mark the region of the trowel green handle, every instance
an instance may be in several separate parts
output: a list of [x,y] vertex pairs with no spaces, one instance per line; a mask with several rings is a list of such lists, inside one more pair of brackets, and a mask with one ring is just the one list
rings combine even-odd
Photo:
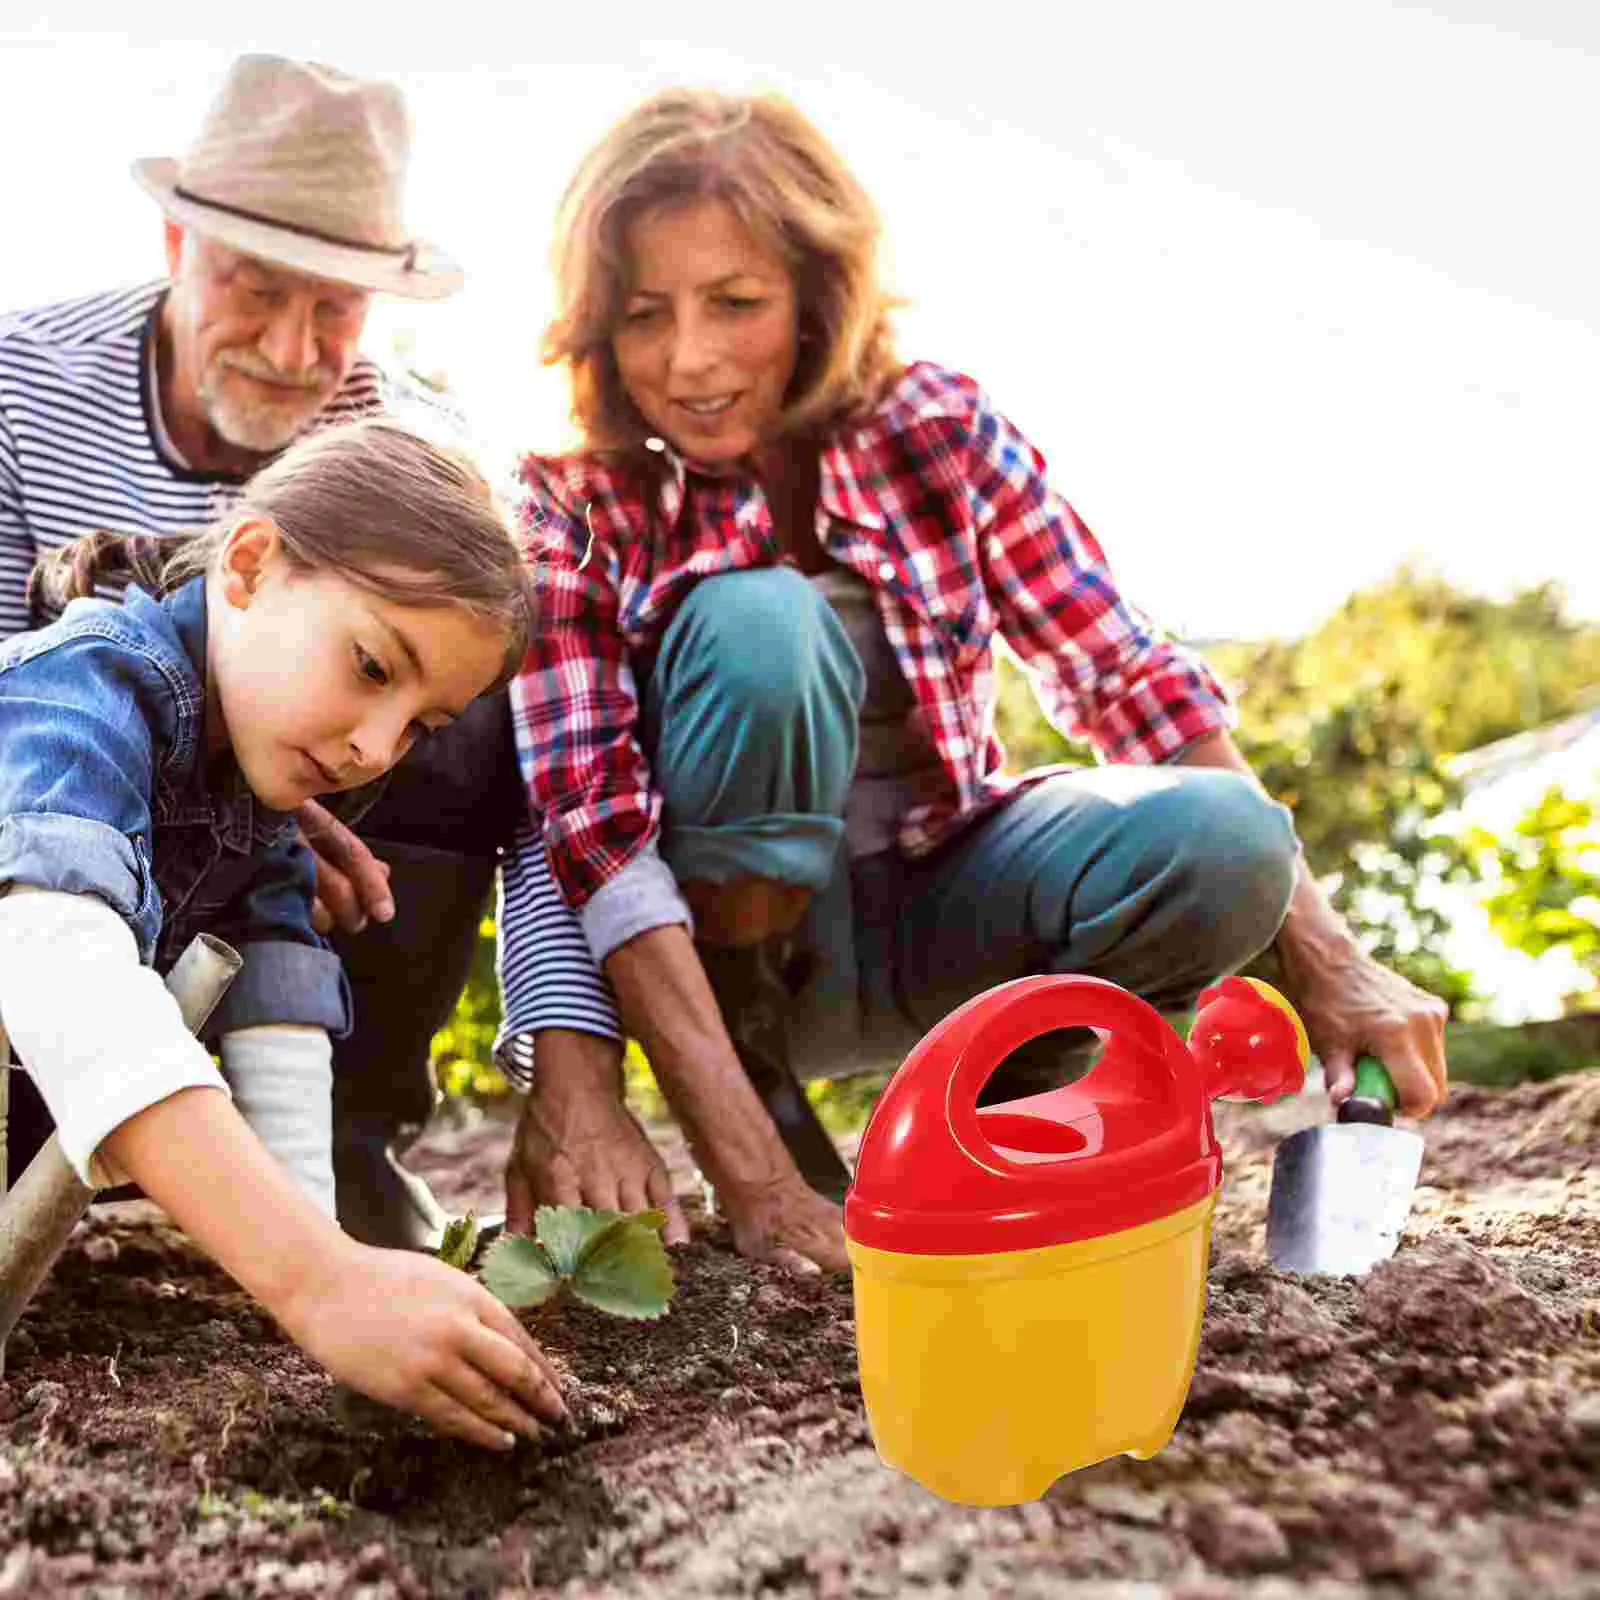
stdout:
[[1362,1123],[1392,1125],[1397,1104],[1397,1094],[1391,1077],[1382,1062],[1371,1056],[1362,1056],[1356,1061],[1354,1089],[1340,1107],[1337,1120],[1342,1123]]

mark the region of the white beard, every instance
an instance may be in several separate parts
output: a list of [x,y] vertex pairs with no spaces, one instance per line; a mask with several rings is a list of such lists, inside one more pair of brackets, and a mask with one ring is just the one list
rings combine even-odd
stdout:
[[213,363],[202,376],[197,395],[211,425],[225,441],[237,448],[260,454],[271,454],[284,448],[307,427],[325,403],[324,391],[308,389],[276,403],[253,399],[242,392],[247,381],[231,370]]

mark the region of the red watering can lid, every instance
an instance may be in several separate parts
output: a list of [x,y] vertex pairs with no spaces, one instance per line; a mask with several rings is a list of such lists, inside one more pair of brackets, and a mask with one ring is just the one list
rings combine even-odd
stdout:
[[[845,1208],[846,1234],[865,1246],[913,1254],[975,1254],[1032,1248],[1104,1235],[1167,1216],[1204,1198],[1219,1182],[1222,1162],[1209,1117],[1210,1096],[1241,1091],[1265,1100],[1300,1086],[1306,1057],[1297,1018],[1267,986],[1233,978],[1204,993],[1189,1047],[1150,1005],[1115,984],[1074,974],[1024,978],[988,991],[946,1017],[912,1051],[881,1095],[864,1134]],[[1019,1045],[1048,1031],[1092,1027],[1104,1036],[1101,1054],[1085,1078],[1045,1094],[978,1110],[977,1098],[994,1069]]]

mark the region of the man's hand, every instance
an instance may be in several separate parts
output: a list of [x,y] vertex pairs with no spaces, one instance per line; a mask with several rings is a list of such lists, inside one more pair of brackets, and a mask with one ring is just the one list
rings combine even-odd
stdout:
[[622,1046],[609,1039],[577,1031],[550,1028],[537,1033],[535,1083],[522,1112],[505,1172],[507,1230],[531,1234],[538,1204],[576,1206],[634,1212],[656,1207],[666,1212],[665,1243],[686,1243],[690,1235],[663,1161],[623,1101]]
[[1395,1084],[1400,1110],[1408,1116],[1425,1117],[1444,1101],[1448,1094],[1444,1033],[1448,1006],[1374,960],[1351,941],[1337,956],[1324,953],[1314,961],[1299,961],[1289,948],[1282,949],[1286,986],[1305,1026],[1311,1046],[1323,1065],[1330,1099],[1336,1107],[1352,1092],[1356,1057],[1369,1053],[1383,1062]]
[[317,893],[311,918],[316,931],[327,935],[336,924],[347,932],[361,932],[371,916],[388,923],[396,913],[389,885],[390,869],[354,833],[316,801],[307,799],[295,813],[302,834],[317,860]]

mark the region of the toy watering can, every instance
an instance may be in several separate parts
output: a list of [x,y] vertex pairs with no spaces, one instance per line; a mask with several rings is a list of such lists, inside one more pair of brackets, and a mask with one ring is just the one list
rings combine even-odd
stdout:
[[[1209,1099],[1234,1094],[1268,1103],[1301,1087],[1308,1054],[1305,1033],[1287,1001],[1262,982],[1230,977],[1202,994],[1187,1045],[1150,1005],[1110,982],[1076,975],[1025,978],[990,990],[949,1015],[920,1042],[890,1080],[866,1127],[844,1213],[853,1279],[860,1378],[879,1457],[949,1501],[1001,1506],[1039,1498],[1059,1476],[1121,1452],[1146,1459],[1168,1443],[1185,1401],[1198,1349],[1211,1221],[1222,1166]],[[1102,1036],[1102,1051],[1085,1078],[1043,1094],[980,1109],[976,1102],[988,1078],[1012,1050],[1046,1031],[1090,1027]]]

